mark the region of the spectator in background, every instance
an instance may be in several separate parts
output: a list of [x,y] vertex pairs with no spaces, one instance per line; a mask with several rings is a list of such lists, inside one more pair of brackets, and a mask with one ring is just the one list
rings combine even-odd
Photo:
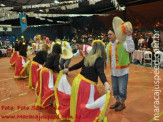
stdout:
[[71,41],[72,42],[76,43],[76,38],[74,36]]
[[82,41],[84,44],[88,44],[88,37],[85,33],[85,35],[82,35]]
[[104,36],[103,41],[105,43],[105,47],[109,42],[107,35],[108,34],[103,33],[105,34],[102,36]]
[[144,40],[144,38],[141,34],[139,41],[138,39],[138,46],[139,48],[143,46]]
[[88,43],[90,46],[93,40],[93,38],[92,34],[90,34],[88,39]]
[[138,50],[139,49],[138,45],[138,41],[139,39],[137,33],[134,40],[135,48],[135,50]]
[[144,44],[143,42],[144,47],[143,47],[145,50],[148,49],[148,45],[147,40],[144,40]]
[[4,45],[2,40],[0,38],[0,48],[4,47],[2,46]]
[[148,48],[152,49],[151,48],[151,44],[153,41],[152,37],[149,35],[147,35],[147,37],[146,41],[148,44]]
[[50,42],[49,37],[48,39],[47,35],[43,35],[43,41],[45,44],[49,44]]

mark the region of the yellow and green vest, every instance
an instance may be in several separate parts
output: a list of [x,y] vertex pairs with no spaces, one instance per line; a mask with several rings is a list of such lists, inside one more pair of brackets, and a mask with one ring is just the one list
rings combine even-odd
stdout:
[[[123,44],[122,42],[118,42],[115,47],[115,51],[116,65],[116,69],[123,69],[124,68],[129,67],[130,62],[129,59],[129,53],[124,49]],[[107,52],[110,65],[111,67],[111,61],[112,47],[111,43],[109,43],[107,47]]]

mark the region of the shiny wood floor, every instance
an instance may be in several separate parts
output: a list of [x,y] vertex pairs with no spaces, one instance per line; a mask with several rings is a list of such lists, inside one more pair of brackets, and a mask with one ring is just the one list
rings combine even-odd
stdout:
[[[129,78],[128,85],[128,94],[126,102],[126,109],[120,112],[116,112],[113,110],[109,110],[109,106],[115,102],[115,100],[112,96],[107,110],[106,115],[108,119],[108,122],[144,122],[153,121],[154,117],[154,105],[157,105],[157,110],[155,108],[155,113],[158,112],[159,114],[159,122],[163,122],[163,70],[161,69],[157,71],[150,67],[145,67],[141,66],[131,65],[130,68]],[[9,57],[0,58],[0,122],[38,122],[36,121],[45,122],[59,122],[62,120],[56,119],[36,119],[26,118],[25,115],[55,115],[55,110],[51,110],[45,109],[39,110],[35,109],[35,111],[32,106],[35,104],[36,99],[35,92],[27,87],[28,83],[28,79],[13,79],[14,73],[14,68],[9,67]],[[154,83],[154,75],[155,77],[157,72],[161,80],[157,81],[159,88],[157,89],[162,91],[157,92],[154,97],[154,93],[156,93]],[[80,71],[80,70],[69,72],[68,79],[71,85],[73,79]],[[100,94],[104,94],[104,87],[100,81],[97,86]],[[111,85],[110,74],[110,69],[108,66],[105,72],[108,80]],[[74,64],[81,60],[81,58],[73,58],[70,65]],[[2,118],[2,115],[9,117],[14,117],[12,118]],[[24,115],[23,119],[19,118],[20,115]],[[158,99],[157,104],[156,99]],[[17,108],[22,108],[20,109]]]

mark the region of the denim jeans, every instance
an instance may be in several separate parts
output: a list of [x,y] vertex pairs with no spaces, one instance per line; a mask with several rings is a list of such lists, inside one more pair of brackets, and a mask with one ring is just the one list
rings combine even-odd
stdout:
[[[66,60],[62,58],[61,57],[60,66],[61,69],[68,68],[68,67],[70,63],[71,59]],[[64,66],[65,63],[65,68]]]
[[128,74],[126,74],[122,76],[113,76],[111,75],[112,84],[113,94],[116,99],[119,99],[125,101],[127,97],[127,90],[128,78]]

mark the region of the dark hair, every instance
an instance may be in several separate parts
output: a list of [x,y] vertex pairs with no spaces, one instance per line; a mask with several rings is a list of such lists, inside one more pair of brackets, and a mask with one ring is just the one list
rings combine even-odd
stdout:
[[49,55],[50,56],[57,54],[61,54],[62,52],[61,47],[62,46],[58,44],[54,44],[52,51]]
[[26,44],[22,44],[20,50],[19,51],[19,55],[26,57],[27,57],[27,44],[25,43]]
[[81,39],[77,39],[76,42],[76,44],[83,44],[83,41]]
[[114,33],[115,33],[113,28],[111,26],[108,31],[110,30],[111,31]]
[[16,41],[14,46],[15,50],[15,51],[19,51],[20,48],[18,42]]

